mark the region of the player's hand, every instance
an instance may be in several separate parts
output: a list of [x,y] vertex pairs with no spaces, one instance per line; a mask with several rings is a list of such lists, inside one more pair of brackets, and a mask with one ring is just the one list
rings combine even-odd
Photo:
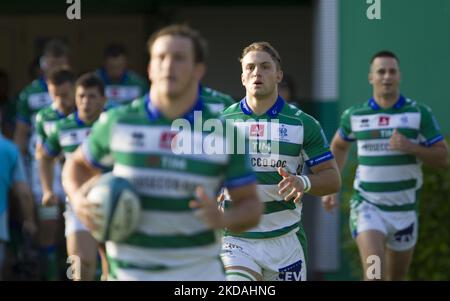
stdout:
[[389,141],[389,148],[392,150],[400,151],[406,153],[411,153],[413,149],[416,145],[399,132],[397,129],[394,129],[393,133]]
[[334,208],[338,207],[339,203],[338,195],[336,194],[330,194],[332,195],[323,196],[322,199],[322,204],[324,208],[327,212],[331,212]]
[[45,207],[50,207],[58,204],[58,200],[57,196],[52,192],[54,191],[46,191],[43,193],[42,200],[42,205]]
[[279,167],[278,172],[283,178],[278,184],[279,190],[279,194],[283,197],[285,201],[289,201],[294,198],[294,203],[299,203],[303,195],[303,189],[304,191],[303,182],[297,177],[289,173],[283,168]]
[[104,217],[100,209],[99,204],[95,204],[88,201],[86,196],[95,183],[98,179],[98,177],[94,177],[83,185],[73,196],[73,198],[70,202],[73,208],[76,215],[83,224],[91,231],[98,230],[103,223]]
[[211,229],[225,228],[225,221],[224,214],[218,207],[217,200],[211,199],[208,197],[203,187],[199,186],[196,190],[197,200],[191,200],[189,204],[190,208],[196,209],[195,214],[197,216]]

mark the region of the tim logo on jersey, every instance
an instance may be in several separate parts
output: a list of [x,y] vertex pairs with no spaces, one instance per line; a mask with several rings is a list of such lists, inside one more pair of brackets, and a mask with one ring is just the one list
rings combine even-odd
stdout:
[[379,119],[379,126],[387,126],[389,125],[390,117],[388,116],[380,116]]
[[265,128],[263,124],[252,124],[250,127],[250,137],[264,137]]
[[302,276],[302,268],[303,262],[304,261],[300,260],[286,267],[279,269],[279,277],[278,275],[279,280],[284,281],[301,281],[302,279],[301,274]]

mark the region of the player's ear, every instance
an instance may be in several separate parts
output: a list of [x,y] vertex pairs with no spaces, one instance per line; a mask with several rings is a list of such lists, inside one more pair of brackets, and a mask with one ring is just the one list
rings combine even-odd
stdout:
[[370,70],[368,74],[368,81],[372,86],[373,82],[373,78],[371,70]]
[[197,63],[195,69],[196,69],[195,73],[198,81],[201,81],[206,72],[206,65],[203,63]]
[[241,73],[241,81],[243,86],[245,86],[245,80],[244,73]]
[[147,75],[150,82],[151,80],[151,61],[149,61],[147,68]]
[[278,70],[277,73],[277,83],[279,84],[282,80],[284,75],[282,70]]

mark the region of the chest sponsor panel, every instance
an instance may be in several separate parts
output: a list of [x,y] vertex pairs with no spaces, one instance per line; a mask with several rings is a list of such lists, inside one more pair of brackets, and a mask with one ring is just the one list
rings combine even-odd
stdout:
[[255,140],[265,140],[275,142],[283,142],[297,144],[303,144],[303,126],[299,125],[295,125],[285,124],[277,120],[273,120],[269,122],[264,120],[258,121],[250,119],[244,121],[235,120],[234,125],[237,126],[243,133],[245,130],[245,135],[250,141]]
[[420,113],[412,112],[404,112],[406,113],[389,114],[385,114],[381,113],[379,114],[361,115],[351,116],[351,126],[352,132],[366,131],[369,130],[391,129],[395,128],[420,129],[420,125],[421,117]]
[[61,147],[65,148],[69,146],[78,145],[82,144],[86,139],[90,133],[91,129],[90,127],[86,127],[86,128],[73,129],[69,130],[65,130],[61,132],[59,136],[59,140]]
[[250,162],[252,167],[254,171],[259,172],[276,172],[279,167],[286,168],[290,173],[295,173],[298,168],[302,163],[300,157],[287,156],[274,154],[269,155],[259,154],[250,155]]
[[35,112],[36,112],[42,108],[47,106],[51,104],[53,102],[52,101],[48,92],[39,92],[41,93],[36,93],[29,95],[28,100],[28,105],[30,109],[30,111]]
[[[357,148],[358,156],[386,156],[403,155],[406,153],[399,151],[395,150],[391,150],[389,144],[389,139],[375,139],[371,140],[357,140]],[[410,140],[417,143],[417,140]]]
[[110,85],[105,88],[105,93],[107,98],[118,102],[126,101],[135,99],[139,97],[141,93],[141,90],[139,86],[124,86],[114,85]]
[[[222,135],[207,134],[185,130],[179,131],[172,130],[170,126],[127,125],[129,124],[117,124],[113,129],[111,148],[114,151],[125,153],[148,154],[158,154],[178,155],[196,160],[225,164],[228,160],[228,155],[226,152],[226,142]],[[216,152],[216,148],[221,148],[225,151],[220,153]],[[210,138],[206,138],[210,135],[214,135]],[[218,146],[213,143],[218,142]]]
[[197,186],[202,186],[210,198],[215,198],[217,193],[220,188],[223,178],[219,175],[213,177],[196,175],[196,174],[187,172],[171,171],[156,169],[132,167],[115,163],[113,173],[130,181],[141,195],[148,196],[175,198],[185,198],[194,197]]

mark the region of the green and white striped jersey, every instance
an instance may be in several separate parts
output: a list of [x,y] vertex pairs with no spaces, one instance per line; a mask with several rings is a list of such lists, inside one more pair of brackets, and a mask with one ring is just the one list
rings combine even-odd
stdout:
[[429,108],[412,100],[400,96],[395,105],[388,109],[381,108],[373,98],[361,104],[355,105],[346,110],[342,115],[339,133],[344,140],[357,142],[358,166],[354,182],[354,201],[359,202],[363,200],[377,205],[380,209],[394,211],[415,210],[417,205],[417,192],[422,186],[422,177],[421,164],[415,156],[398,151],[390,150],[389,141],[394,129],[398,129],[398,131],[412,141],[426,146],[430,146],[443,139],[436,120]]
[[[199,219],[189,207],[189,201],[195,198],[195,190],[197,186],[203,186],[210,197],[214,199],[222,186],[231,188],[254,183],[255,179],[247,156],[222,153],[205,155],[201,144],[205,134],[212,135],[220,141],[226,142],[223,132],[219,134],[202,131],[205,122],[213,118],[221,123],[217,116],[209,111],[200,97],[192,110],[179,120],[194,126],[187,129],[172,128],[173,121],[165,118],[152,103],[148,94],[130,105],[121,107],[102,115],[93,128],[91,134],[83,146],[84,155],[93,165],[102,168],[113,168],[113,173],[130,181],[135,187],[140,195],[143,211],[142,218],[135,233],[122,243],[107,242],[106,246],[113,278],[121,278],[121,273],[135,273],[142,275],[157,270],[193,265],[199,262],[218,258],[221,247],[220,231],[212,231]],[[186,142],[201,152],[178,153],[179,141]],[[193,117],[202,113],[202,121],[197,118]],[[200,130],[194,125],[200,121]]]
[[63,113],[58,110],[53,103],[51,105],[41,109],[36,116],[36,134],[37,136],[36,143],[44,144],[47,138],[54,129],[57,121],[66,117]]
[[[277,101],[265,114],[258,116],[250,109],[245,98],[239,102],[226,109],[222,117],[228,121],[233,120],[236,127],[245,132],[246,140],[246,152],[250,154],[251,164],[256,174],[258,182],[258,193],[265,206],[264,214],[259,225],[245,233],[232,233],[225,231],[226,235],[248,238],[270,238],[280,236],[299,229],[302,212],[302,205],[291,202],[286,202],[278,192],[278,183],[283,179],[277,172],[278,167],[283,167],[292,174],[300,174],[305,163],[310,167],[317,165],[333,158],[329,149],[329,145],[320,125],[314,118],[295,107],[286,103],[282,98],[278,97]],[[225,208],[232,205],[232,201],[225,201]]]
[[37,136],[35,130],[35,118],[38,111],[47,106],[51,105],[52,101],[48,92],[47,84],[43,78],[35,80],[23,89],[19,95],[19,99],[17,105],[17,117],[18,121],[23,122],[27,124],[31,127],[31,136],[28,145],[28,153],[32,156],[34,155]]
[[87,138],[91,130],[93,123],[88,124],[84,122],[78,117],[78,113],[76,112],[58,121],[55,125],[45,141],[43,145],[47,153],[52,156],[59,156],[62,152],[66,159],[76,150],[78,146],[82,144]]
[[202,85],[200,87],[200,94],[203,100],[208,107],[209,110],[213,113],[220,113],[224,111],[224,109],[230,106],[235,103],[234,99],[230,96],[221,92],[218,91]]
[[125,72],[119,82],[115,83],[111,81],[104,69],[100,69],[95,72],[101,77],[104,82],[105,86],[105,94],[109,102],[115,105],[121,105],[130,103],[134,100],[144,95],[148,90],[148,85],[147,81],[135,73],[129,70]]

